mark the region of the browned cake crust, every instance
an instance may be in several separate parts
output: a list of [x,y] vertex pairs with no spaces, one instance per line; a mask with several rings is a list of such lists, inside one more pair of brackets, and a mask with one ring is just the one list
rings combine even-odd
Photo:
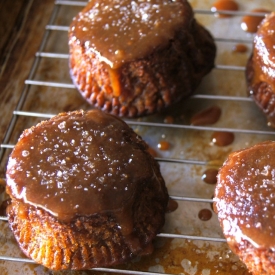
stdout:
[[114,92],[109,69],[107,65],[99,60],[98,57],[77,40],[74,31],[74,20],[71,26],[69,33],[70,61],[70,71],[74,83],[82,95],[91,105],[110,113],[121,116],[135,117],[152,114],[163,110],[172,104],[189,95],[194,91],[201,81],[204,76],[214,67],[214,61],[216,52],[216,48],[212,37],[206,29],[197,23],[193,16],[191,8],[187,1],[182,1],[182,5],[184,5],[186,10],[184,15],[189,23],[182,26],[169,41],[166,46],[156,47],[151,53],[144,57],[124,63],[116,72],[121,90],[119,97]]
[[139,255],[148,254],[152,252],[152,241],[163,225],[164,223],[165,202],[154,200],[155,192],[158,188],[157,186],[152,186],[143,190],[139,195],[140,201],[136,201],[133,207],[134,235],[130,238],[136,238],[136,247],[131,247],[119,229],[119,224],[114,216],[110,215],[95,215],[91,217],[79,217],[71,222],[67,223],[61,222],[44,210],[37,208],[27,204],[23,204],[17,200],[13,200],[7,209],[7,214],[11,228],[20,247],[25,254],[37,262],[53,270],[76,269],[87,269],[95,267],[101,267],[110,266],[123,263]]
[[248,94],[252,97],[255,102],[265,115],[270,126],[275,127],[275,83],[274,79],[275,65],[273,61],[275,53],[274,48],[274,44],[275,42],[273,32],[275,29],[275,13],[270,13],[272,14],[267,15],[260,25],[254,39],[253,50],[251,55],[247,62],[245,74]]
[[268,122],[269,122],[270,126],[275,127],[275,91],[273,90],[271,85],[264,81],[260,81],[254,84],[252,82],[254,77],[253,60],[253,54],[249,59],[246,66],[246,79],[248,90],[249,95],[251,96],[257,105],[262,111],[266,117]]
[[268,141],[260,143],[248,148],[231,153],[220,169],[218,175],[214,199],[214,209],[218,216],[225,237],[230,248],[246,265],[249,271],[254,275],[270,275],[275,274],[275,254],[274,250],[275,244],[274,238],[275,230],[274,222],[275,210],[275,202],[274,198],[275,188],[274,184],[275,180],[275,160],[274,156],[275,152],[275,141]]
[[268,249],[255,249],[255,248],[252,244],[245,240],[242,240],[242,241],[235,245],[230,247],[234,253],[238,255],[241,260],[245,263],[249,271],[254,275],[270,275],[275,274],[275,256],[273,251]]
[[[150,254],[153,249],[153,241],[163,225],[168,201],[168,193],[161,175],[159,165],[149,153],[147,144],[125,123],[117,118],[97,110],[87,112],[81,111],[60,114],[29,129],[24,131],[10,157],[7,172],[7,192],[11,198],[11,203],[7,209],[8,221],[18,243],[23,252],[33,260],[53,270],[82,269],[110,266],[122,263],[139,255]],[[72,140],[74,145],[73,149],[68,151],[68,145]],[[63,168],[64,181],[62,186],[58,186],[62,181],[61,172]],[[104,170],[113,171],[113,176],[105,174]],[[75,167],[82,167],[78,170],[70,170]],[[66,171],[73,174],[68,178]],[[105,176],[108,180],[102,184]],[[79,154],[80,158],[72,159]],[[102,151],[102,158],[98,157]],[[117,145],[106,144],[110,142]],[[37,201],[38,196],[42,197]],[[140,164],[143,168],[139,169]]]

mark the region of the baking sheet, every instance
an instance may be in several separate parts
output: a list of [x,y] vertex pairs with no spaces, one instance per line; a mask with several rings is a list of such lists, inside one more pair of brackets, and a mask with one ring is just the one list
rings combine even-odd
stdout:
[[[117,267],[122,270],[126,270],[127,274],[142,274],[146,272],[170,274],[206,275],[217,274],[248,274],[246,269],[238,259],[228,248],[226,243],[218,241],[192,240],[191,236],[224,239],[216,217],[213,212],[209,201],[201,202],[192,198],[211,200],[215,186],[205,183],[201,178],[205,170],[212,167],[218,168],[223,162],[229,153],[238,149],[250,146],[263,140],[274,139],[274,131],[268,127],[264,116],[252,101],[247,98],[244,75],[244,67],[250,54],[253,36],[242,31],[240,27],[242,16],[238,15],[224,19],[218,18],[211,14],[198,12],[195,16],[215,37],[218,50],[216,61],[217,68],[204,78],[194,96],[179,104],[172,111],[135,120],[126,120],[131,125],[157,153],[162,173],[166,181],[170,195],[182,198],[178,201],[178,207],[174,212],[166,214],[166,223],[161,234],[157,239],[155,252],[151,256],[135,260],[131,263]],[[21,111],[43,114],[32,117],[20,114],[10,139],[9,144],[15,144],[20,134],[24,129],[32,126],[46,117],[64,111],[90,108],[75,89],[70,87],[64,88],[38,84],[29,86],[27,98]],[[67,39],[67,32],[62,27],[69,26],[72,18],[82,7],[75,5],[58,5],[59,9],[52,26],[58,26],[50,32],[43,52],[63,55],[56,58],[42,57],[32,81],[44,81],[52,83],[71,84],[68,68],[68,60],[65,56],[68,52]],[[100,272],[107,274],[109,270],[98,271],[52,272],[41,266],[31,263],[14,262],[9,260],[0,260],[0,274],[94,274]],[[19,249],[5,221],[0,221],[0,256],[25,258]],[[206,127],[190,127],[190,118],[198,112],[214,105],[219,106],[223,112],[217,123]],[[212,132],[222,130],[234,132],[235,138],[233,143],[228,146],[222,147],[215,146],[211,141]],[[270,1],[247,1],[238,1],[240,11],[249,11],[255,8],[263,8],[275,10],[275,4]],[[209,11],[214,1],[194,0],[190,2],[194,9]],[[198,217],[198,212],[204,208],[209,209],[213,215],[209,221],[201,221]],[[238,43],[246,44],[249,49],[247,53],[236,53],[231,50]],[[170,146],[169,150],[163,151],[158,149],[159,141],[169,141]],[[165,124],[164,120],[167,115],[174,117],[174,124]],[[1,166],[5,166],[10,149],[7,150]],[[233,66],[231,69],[223,66]]]

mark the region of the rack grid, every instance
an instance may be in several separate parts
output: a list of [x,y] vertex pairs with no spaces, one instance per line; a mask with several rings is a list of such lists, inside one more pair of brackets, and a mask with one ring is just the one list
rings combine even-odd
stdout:
[[[215,67],[202,83],[196,92],[181,106],[184,110],[173,114],[176,118],[174,123],[168,124],[163,121],[163,116],[152,116],[140,119],[124,119],[128,124],[141,134],[150,145],[154,146],[157,139],[165,139],[170,137],[172,132],[176,137],[187,134],[187,140],[181,151],[183,141],[181,136],[179,144],[175,145],[178,140],[172,138],[173,150],[166,152],[160,152],[156,159],[164,170],[169,189],[173,184],[170,179],[169,165],[176,166],[176,172],[180,169],[185,171],[195,167],[200,172],[210,166],[218,167],[229,152],[255,143],[262,140],[274,139],[275,132],[266,125],[265,119],[246,92],[244,79],[245,61],[250,54],[253,38],[252,34],[244,34],[243,30],[234,31],[225,38],[225,32],[220,29],[230,23],[235,24],[234,30],[239,29],[240,18],[245,15],[263,16],[263,14],[249,12],[250,5],[241,7],[245,10],[236,12],[224,11],[223,13],[233,16],[226,19],[215,18],[215,13],[209,9],[197,7],[194,3],[194,13],[212,33],[218,48],[218,53]],[[71,95],[80,102],[75,87],[72,83],[68,74],[62,75],[58,78],[54,76],[60,67],[69,70],[65,65],[68,59],[67,42],[66,37],[70,20],[87,3],[83,1],[65,1],[59,0],[54,3],[54,8],[49,22],[44,31],[44,35],[39,48],[34,58],[34,62],[17,105],[13,111],[13,115],[1,146],[0,157],[0,163],[5,163],[8,155],[24,127],[30,126],[42,120],[47,119],[66,109]],[[197,111],[213,105],[220,105],[225,114],[217,124],[208,126],[198,126],[190,125],[187,118],[181,119],[182,114],[189,113],[189,117]],[[214,236],[206,234],[212,231],[206,225],[206,231],[198,234],[190,234],[191,230],[179,233],[171,232],[163,232],[158,235],[159,238],[206,242],[226,243],[219,228],[215,229],[218,233]],[[213,201],[210,195],[214,187],[206,187],[206,194],[197,194],[194,190],[186,194],[174,195],[172,186],[170,197],[180,203],[206,205],[210,206]],[[208,142],[201,144],[213,131],[232,132],[236,137],[233,145],[226,148],[217,148]],[[66,99],[56,106],[49,108],[47,104],[42,106],[29,103],[34,100],[41,102],[51,97],[52,90],[56,93],[61,93]],[[97,268],[92,270],[108,273],[157,275],[165,273],[107,268]],[[240,58],[230,50],[234,44],[246,44],[250,50]],[[8,255],[0,255],[0,260],[11,262],[34,263],[33,261],[22,257],[16,257]],[[207,154],[188,151],[193,148],[206,148]],[[57,46],[52,42],[61,35],[62,46]],[[187,188],[198,181],[200,174],[198,172]],[[46,68],[54,69],[56,65],[56,72],[48,74]],[[233,118],[237,109],[241,115],[237,120]],[[0,222],[5,223],[8,218],[0,216]],[[36,94],[39,89],[43,94],[40,99]],[[225,90],[219,89],[215,82],[220,83]],[[86,103],[81,104],[81,108],[90,108]],[[221,83],[228,75],[229,83]],[[204,136],[193,140],[194,135]],[[231,58],[229,62],[226,56],[230,54]],[[62,18],[67,10],[66,19]],[[232,85],[232,79],[237,81]],[[215,153],[220,157],[214,158]],[[213,225],[218,226],[216,220]],[[71,108],[75,109],[73,103]],[[19,128],[18,124],[23,124]]]

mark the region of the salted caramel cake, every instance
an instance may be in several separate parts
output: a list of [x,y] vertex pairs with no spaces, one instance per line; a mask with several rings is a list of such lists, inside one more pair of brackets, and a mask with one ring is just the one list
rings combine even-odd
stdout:
[[153,249],[153,241],[164,223],[166,209],[168,201],[168,193],[157,162],[149,153],[147,144],[124,122],[117,117],[97,110],[62,113],[23,132],[9,158],[6,175],[7,181],[7,192],[11,198],[11,202],[7,209],[8,221],[18,243],[23,252],[38,263],[54,270],[85,269],[115,265],[132,259],[137,256],[151,253]]

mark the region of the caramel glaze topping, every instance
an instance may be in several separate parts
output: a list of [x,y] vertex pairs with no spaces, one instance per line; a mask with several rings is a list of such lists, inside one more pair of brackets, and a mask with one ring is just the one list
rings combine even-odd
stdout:
[[[251,33],[256,33],[260,24],[265,17],[264,15],[247,15],[242,18],[241,27],[244,31]],[[266,14],[271,12],[265,9],[260,8],[258,9],[254,9],[250,12],[255,13],[261,13]]]
[[198,214],[199,219],[203,221],[207,221],[211,219],[212,215],[212,214],[211,210],[207,209],[201,209]]
[[253,65],[254,73],[253,83],[265,82],[269,84],[275,91],[275,86],[274,82],[275,76],[275,47],[274,49],[275,41],[275,34],[274,36],[275,28],[275,13],[271,13],[271,14],[267,16],[260,26],[254,39],[253,61]]
[[97,54],[100,59],[105,62],[113,69],[119,68],[123,63],[138,58],[142,58],[153,51],[156,47],[163,46],[173,37],[176,31],[180,28],[188,27],[190,23],[190,18],[194,17],[190,5],[183,5],[183,0],[153,0],[149,1],[111,0],[92,0],[87,5],[74,19],[71,25],[70,31],[72,40],[77,42],[85,47],[88,52],[90,50]]
[[215,207],[222,224],[225,235],[230,245],[231,238],[235,239],[240,243],[242,239],[246,239],[256,247],[260,248],[275,249],[275,156],[275,142],[267,141],[246,149],[230,154],[227,160],[219,172],[218,177],[218,181],[215,192]]
[[203,181],[208,184],[216,184],[217,182],[217,178],[218,170],[214,168],[210,168],[205,171],[204,172],[202,178]]
[[[116,117],[97,111],[63,113],[53,118],[27,130],[21,136],[10,157],[7,168],[7,191],[11,196],[30,204],[44,209],[60,220],[69,221],[77,216],[90,216],[94,214],[112,212],[118,219],[122,218],[127,224],[131,219],[132,204],[140,190],[148,180],[157,181],[152,164],[152,158],[149,153],[145,151],[147,147],[140,137],[134,133],[126,123]],[[131,232],[130,224],[124,227]]]
[[[219,0],[215,2],[214,3],[211,8],[212,13],[213,12],[224,11],[229,11],[229,12],[233,11],[233,12],[238,10],[239,8],[238,3],[233,0]],[[221,18],[231,17],[232,15],[233,14],[221,13],[217,13],[217,16]]]

